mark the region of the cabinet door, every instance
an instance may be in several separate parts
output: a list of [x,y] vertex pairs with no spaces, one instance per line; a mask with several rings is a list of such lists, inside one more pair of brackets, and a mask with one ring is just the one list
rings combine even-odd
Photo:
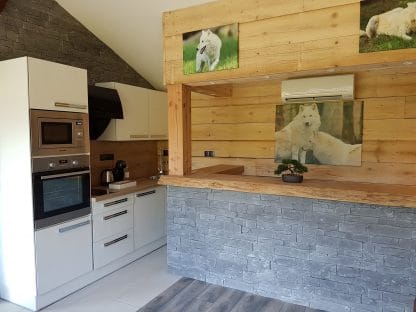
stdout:
[[88,216],[40,230],[35,232],[36,273],[37,279],[37,294],[43,294],[64,284],[92,270],[92,240],[91,221],[90,216]]
[[163,237],[165,234],[165,211],[166,191],[165,187],[157,187],[157,188],[145,190],[136,194],[134,202],[134,236],[135,250]]
[[168,135],[168,105],[167,94],[164,92],[150,90],[149,103],[149,133],[151,139],[167,139]]
[[148,116],[148,90],[143,88],[116,83],[115,86],[119,93],[122,104],[124,119],[116,120],[116,136],[118,141],[148,139],[148,129],[149,125]]
[[32,58],[28,58],[29,84],[29,100],[31,109],[37,109],[81,112],[88,113],[88,93],[87,72],[86,70],[65,65],[47,61]]

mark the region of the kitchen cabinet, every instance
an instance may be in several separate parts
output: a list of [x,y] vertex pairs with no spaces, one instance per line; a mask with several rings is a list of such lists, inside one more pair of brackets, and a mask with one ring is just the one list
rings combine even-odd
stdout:
[[142,140],[156,140],[167,139],[167,109],[168,105],[166,92],[162,92],[138,87],[114,82],[108,82],[106,83],[98,83],[97,86],[116,89],[119,94],[123,109],[124,119],[112,119],[103,134],[97,139],[104,141],[119,141]]
[[166,235],[166,231],[165,227],[166,221],[166,187],[156,187],[154,188],[145,190],[135,194],[134,203],[134,240],[135,248],[137,249],[161,238]]
[[93,204],[92,212],[93,214],[93,241],[94,269],[97,269],[106,265],[113,261],[122,257],[134,251],[133,234],[133,194],[126,195],[113,198]]
[[164,92],[149,90],[149,135],[151,139],[167,139],[168,129],[168,105],[167,94]]
[[29,57],[28,62],[29,99],[29,105],[31,109],[36,109],[77,112],[88,113],[88,92],[87,71],[83,69]]
[[38,294],[43,294],[80,276],[88,272],[92,271],[92,247],[91,224],[91,217],[87,216],[44,229],[35,232],[36,281]]

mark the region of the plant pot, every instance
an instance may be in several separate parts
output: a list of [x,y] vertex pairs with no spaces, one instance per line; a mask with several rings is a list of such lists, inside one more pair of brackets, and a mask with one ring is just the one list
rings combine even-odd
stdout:
[[294,183],[301,183],[303,180],[303,176],[301,175],[283,174],[282,176],[282,180],[283,182]]

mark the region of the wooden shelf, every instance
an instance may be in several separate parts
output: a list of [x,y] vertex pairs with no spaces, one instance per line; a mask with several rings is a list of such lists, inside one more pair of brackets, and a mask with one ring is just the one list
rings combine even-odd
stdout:
[[[298,197],[342,201],[383,205],[416,208],[416,186],[368,183],[344,182],[308,179],[306,175],[304,182],[299,184],[283,183],[279,177],[263,177],[234,175],[239,174],[241,166],[221,166],[210,167],[199,170],[188,176],[162,176],[158,184],[183,187],[206,188],[221,190],[228,190],[244,192]],[[219,174],[215,169],[223,168],[220,172],[233,173],[235,174]]]

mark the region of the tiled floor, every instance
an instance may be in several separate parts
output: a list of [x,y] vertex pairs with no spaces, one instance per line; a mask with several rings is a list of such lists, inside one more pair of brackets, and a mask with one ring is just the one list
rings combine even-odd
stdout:
[[[164,247],[137,261],[88,286],[41,311],[46,312],[135,312],[174,283],[180,278],[167,273],[166,256],[166,248]],[[26,312],[27,310],[15,305],[0,300],[0,312]]]

